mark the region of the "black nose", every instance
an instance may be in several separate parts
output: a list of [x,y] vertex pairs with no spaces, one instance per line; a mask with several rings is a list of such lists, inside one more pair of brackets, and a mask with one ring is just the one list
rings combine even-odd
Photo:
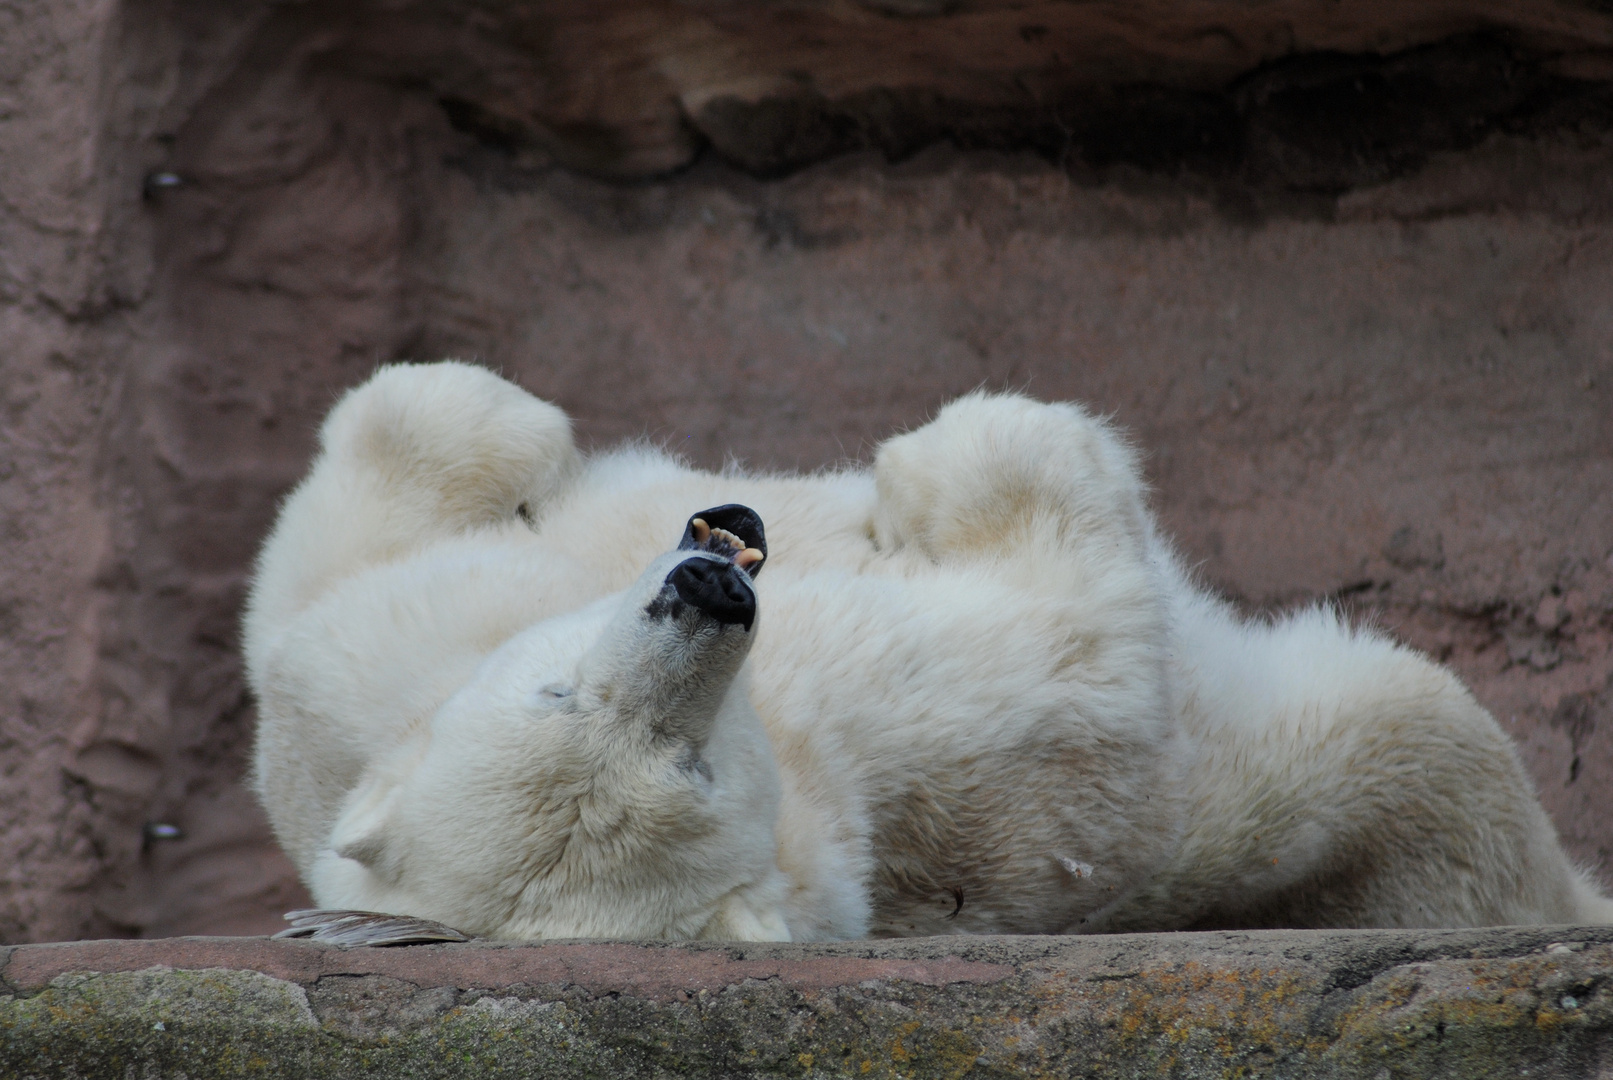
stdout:
[[756,608],[754,593],[745,580],[743,572],[730,563],[704,557],[688,559],[677,566],[667,577],[667,583],[672,585],[681,600],[725,624],[743,624],[748,630],[754,620]]

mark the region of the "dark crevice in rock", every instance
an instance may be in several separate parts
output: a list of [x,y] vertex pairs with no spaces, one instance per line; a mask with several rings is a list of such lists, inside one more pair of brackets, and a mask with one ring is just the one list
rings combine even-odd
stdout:
[[1217,93],[1145,84],[1073,89],[1055,100],[1014,106],[959,101],[926,89],[878,88],[834,100],[808,89],[751,103],[734,97],[715,98],[693,117],[693,125],[723,160],[758,177],[780,177],[834,155],[874,149],[895,163],[940,140],[972,150],[1030,151],[1076,172],[1126,166],[1149,172],[1196,175],[1261,189],[1330,195],[1406,175],[1437,152],[1469,148],[1493,133],[1532,134],[1573,127],[1613,128],[1613,96],[1605,85],[1550,74],[1547,57],[1527,55],[1486,36],[1467,36],[1390,55],[1313,53],[1269,63]]
[[486,110],[473,101],[446,95],[438,101],[452,128],[470,136],[483,146],[501,154],[513,155],[530,143],[529,137],[520,125]]

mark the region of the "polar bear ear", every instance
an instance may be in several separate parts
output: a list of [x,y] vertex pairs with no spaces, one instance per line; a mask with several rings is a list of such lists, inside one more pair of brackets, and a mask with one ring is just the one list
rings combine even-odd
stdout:
[[393,812],[400,787],[394,783],[373,780],[355,789],[331,833],[330,846],[339,857],[357,862],[389,883],[396,883],[402,872],[401,859],[395,854],[396,846],[390,843]]

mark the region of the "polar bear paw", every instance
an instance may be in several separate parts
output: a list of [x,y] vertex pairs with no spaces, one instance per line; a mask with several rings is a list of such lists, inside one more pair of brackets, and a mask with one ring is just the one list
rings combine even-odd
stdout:
[[1107,424],[1074,404],[1043,404],[1017,395],[974,393],[947,405],[931,423],[883,443],[876,456],[874,472],[879,504],[874,525],[877,543],[887,551],[910,545],[934,560],[947,555],[978,556],[995,560],[1044,539],[1050,548],[1109,544],[1117,527],[1134,544],[1144,535],[1143,483],[1134,455]]
[[369,481],[363,487],[394,503],[425,506],[445,525],[456,528],[518,516],[531,521],[575,468],[578,459],[565,413],[484,368],[445,360],[434,364],[400,364],[382,368],[367,382],[349,393],[327,418],[320,437],[331,467]]

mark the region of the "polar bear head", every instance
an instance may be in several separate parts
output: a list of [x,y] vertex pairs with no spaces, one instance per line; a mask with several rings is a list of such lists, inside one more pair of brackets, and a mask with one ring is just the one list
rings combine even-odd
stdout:
[[753,580],[766,551],[759,517],[745,508],[728,505],[692,517],[679,548],[653,561],[631,588],[576,612],[532,626],[499,647],[433,717],[429,732],[371,768],[349,796],[309,879],[319,904],[425,916],[473,933],[506,938],[593,937],[787,939],[774,837],[780,782],[765,730],[748,701],[742,669],[759,622]]

